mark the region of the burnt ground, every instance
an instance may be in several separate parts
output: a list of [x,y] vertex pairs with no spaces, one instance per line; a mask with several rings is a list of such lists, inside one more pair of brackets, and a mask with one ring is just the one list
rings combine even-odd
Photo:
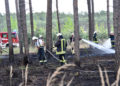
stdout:
[[[64,80],[64,86],[70,81],[73,76],[74,78],[72,82],[71,86],[101,86],[101,83],[98,69],[98,65],[100,65],[103,71],[105,67],[107,69],[110,81],[110,83],[113,83],[115,80],[115,75],[116,75],[114,71],[115,65],[115,56],[112,54],[103,54],[103,52],[101,51],[89,49],[81,49],[81,67],[76,67],[78,66],[72,67],[70,67],[66,69],[61,70],[63,73],[57,76],[53,86],[58,86],[57,84],[59,83],[64,74],[66,74],[66,76]],[[61,67],[60,66],[59,62],[52,58],[54,57],[50,56],[49,55],[48,63],[45,65],[40,65],[38,61],[37,56],[34,54],[30,54],[29,64],[28,81],[28,86],[46,86],[47,79],[49,74],[53,73],[56,69],[57,67]],[[0,60],[0,86],[10,86],[10,77],[9,79],[10,69],[9,62],[8,58],[5,58]],[[22,72],[21,61],[22,61],[19,55],[15,55],[15,61],[13,71],[12,86],[19,86],[19,85],[22,81]],[[68,63],[73,63],[73,55],[68,52],[67,56],[66,54],[66,58],[68,61]],[[96,51],[98,52],[95,52]]]

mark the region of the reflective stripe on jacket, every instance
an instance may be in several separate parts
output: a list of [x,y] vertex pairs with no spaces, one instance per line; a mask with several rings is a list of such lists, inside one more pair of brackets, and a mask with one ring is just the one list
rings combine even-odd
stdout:
[[60,41],[59,39],[55,45],[57,47],[56,54],[56,55],[65,54],[66,52],[66,46],[65,39],[60,39]]

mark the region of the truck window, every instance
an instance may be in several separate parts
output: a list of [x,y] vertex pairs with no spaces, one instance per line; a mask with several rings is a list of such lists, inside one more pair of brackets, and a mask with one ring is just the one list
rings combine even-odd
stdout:
[[7,38],[7,34],[2,34],[3,39],[4,38]]
[[14,32],[12,35],[12,38],[16,38],[16,34]]

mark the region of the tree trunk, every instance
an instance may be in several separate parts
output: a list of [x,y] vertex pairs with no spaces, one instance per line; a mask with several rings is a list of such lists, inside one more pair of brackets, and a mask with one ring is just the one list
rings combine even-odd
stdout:
[[92,19],[91,6],[91,0],[87,0],[88,7],[88,11],[89,23],[89,40],[93,41],[92,40],[93,38],[92,35],[93,37],[92,24]]
[[[34,35],[34,30],[33,17],[32,6],[32,2],[33,1],[29,0],[29,5],[30,15],[30,19],[31,31],[31,40]],[[32,41],[32,46],[34,44],[32,40],[31,43]]]
[[[94,0],[92,0],[91,5],[92,3],[92,23],[91,21],[92,25],[92,36],[93,36],[95,29],[95,25],[94,12]],[[92,37],[92,39],[93,39],[93,38]]]
[[9,4],[8,0],[5,0],[5,4],[6,14],[6,18],[7,26],[8,34],[9,48],[9,60],[11,64],[14,60],[14,56],[13,47],[12,38],[11,25],[10,17]]
[[78,18],[79,20],[78,13],[78,0],[73,0],[73,4],[74,18],[74,27],[75,41],[75,62],[79,67],[80,65],[80,57],[79,44],[79,36],[80,38],[79,33],[79,22]]
[[23,39],[24,43],[25,55],[23,61],[25,66],[27,64],[28,60],[29,48],[28,41],[27,30],[26,21],[26,17],[25,4],[25,0],[19,0],[19,4],[20,14],[20,19],[21,27],[23,31]]
[[20,22],[20,18],[19,5],[19,0],[15,0],[16,8],[16,12],[17,20],[18,28],[19,38],[19,42],[20,54],[21,56],[23,53],[23,34],[21,33],[23,33]]
[[108,34],[108,38],[110,34],[110,17],[109,12],[110,14],[109,9],[109,0],[107,0],[107,22]]
[[59,9],[58,4],[58,0],[56,0],[56,9],[57,15],[58,27],[59,33],[61,33],[60,21],[59,16],[59,11],[58,7]]
[[47,14],[46,18],[47,16],[46,21],[46,49],[49,49],[47,50],[52,51],[52,46],[53,48],[52,43],[52,0],[47,0]]
[[119,13],[120,15],[120,9],[119,11],[120,7],[120,1],[118,0],[113,0],[113,14],[114,28],[115,42],[115,48],[116,54],[115,52],[116,66],[116,72],[119,67],[120,65],[120,39],[119,41],[120,37],[120,18]]

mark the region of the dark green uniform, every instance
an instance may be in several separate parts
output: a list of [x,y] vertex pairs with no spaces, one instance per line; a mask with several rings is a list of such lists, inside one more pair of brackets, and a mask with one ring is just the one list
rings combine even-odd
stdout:
[[93,36],[93,42],[97,43],[98,45],[97,34],[98,33],[94,33]]
[[55,47],[57,47],[56,54],[57,55],[59,55],[59,57],[61,65],[65,64],[66,62],[65,57],[66,51],[66,47],[67,45],[65,39],[61,36],[60,36],[58,41],[55,43]]
[[112,48],[115,48],[115,45],[114,34],[110,34],[110,36]]

